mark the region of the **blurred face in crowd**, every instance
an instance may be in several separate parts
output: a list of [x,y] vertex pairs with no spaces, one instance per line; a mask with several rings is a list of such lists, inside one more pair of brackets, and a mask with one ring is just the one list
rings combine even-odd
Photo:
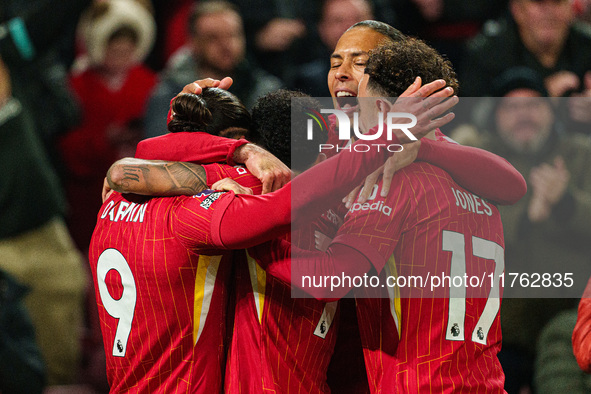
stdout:
[[550,135],[554,121],[554,113],[551,104],[547,98],[541,97],[539,93],[530,89],[515,89],[503,97],[496,110],[496,119],[497,131],[500,137],[509,145],[518,151],[523,152],[536,152],[546,141]]
[[239,63],[244,59],[245,53],[245,39],[241,17],[232,10],[209,14],[203,15],[195,21],[193,41],[193,46],[195,54],[203,67],[212,68],[222,73],[231,73]]
[[365,67],[369,57],[369,51],[388,39],[388,38],[372,29],[365,27],[356,27],[343,34],[339,40],[331,57],[331,66],[328,76],[328,85],[336,109],[341,109],[348,113],[354,112],[357,108],[357,98],[359,84],[364,74]]
[[320,37],[323,42],[328,48],[333,49],[341,36],[348,28],[356,23],[364,20],[368,20],[373,18],[370,6],[366,0],[329,0],[324,4],[322,18],[318,27]]
[[122,74],[127,72],[130,68],[136,64],[136,51],[137,47],[136,42],[133,38],[126,36],[121,36],[113,38],[109,41],[105,49],[104,56],[103,67],[106,72],[110,74]]
[[569,27],[573,21],[574,16],[572,7],[571,0],[513,0],[510,4],[511,12],[518,26],[519,32],[526,46],[532,46],[543,49],[544,47],[561,44],[567,36]]

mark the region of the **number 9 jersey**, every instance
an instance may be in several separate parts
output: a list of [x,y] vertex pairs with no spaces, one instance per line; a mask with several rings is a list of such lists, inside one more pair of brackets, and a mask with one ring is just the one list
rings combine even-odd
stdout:
[[114,193],[103,205],[97,217],[97,224],[90,245],[89,256],[106,355],[107,375],[112,392],[155,393],[221,393],[225,357],[227,289],[232,252],[221,250],[214,246],[210,229],[233,196],[229,193],[207,191],[197,195],[149,199],[138,203],[128,200],[118,193]]

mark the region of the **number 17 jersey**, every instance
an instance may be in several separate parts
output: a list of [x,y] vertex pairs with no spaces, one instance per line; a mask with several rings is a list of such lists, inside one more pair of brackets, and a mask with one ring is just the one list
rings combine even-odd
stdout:
[[443,393],[472,392],[503,393],[504,375],[497,357],[501,344],[499,276],[504,271],[503,234],[499,213],[495,206],[457,185],[445,171],[426,163],[414,163],[395,174],[388,198],[380,197],[381,182],[372,195],[373,199],[364,204],[355,203],[348,212],[338,235],[354,235],[364,240],[355,248],[369,257],[378,250],[382,259],[372,262],[376,270],[369,273],[384,276],[390,275],[388,286],[390,297],[367,297],[366,289],[357,289],[357,310],[370,388],[374,393]]

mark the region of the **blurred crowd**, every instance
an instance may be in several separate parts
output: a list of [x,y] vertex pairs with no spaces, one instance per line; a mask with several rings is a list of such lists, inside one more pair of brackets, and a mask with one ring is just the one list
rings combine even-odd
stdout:
[[[108,392],[102,343],[86,255],[101,200],[101,188],[106,171],[116,159],[134,155],[137,141],[165,133],[169,102],[187,84],[197,79],[233,76],[231,91],[250,109],[258,96],[282,88],[297,89],[316,97],[328,97],[327,77],[332,50],[344,30],[360,20],[375,19],[388,23],[405,33],[425,40],[454,63],[467,109],[443,132],[463,144],[481,147],[503,156],[523,174],[528,183],[528,194],[517,205],[501,208],[505,234],[507,270],[525,272],[556,272],[564,261],[581,270],[576,273],[586,285],[591,263],[591,0],[231,0],[223,1],[189,0],[1,0],[0,11],[0,339],[0,388],[0,392],[14,392],[11,384],[28,392],[57,392],[73,385],[87,393]],[[569,342],[575,322],[578,299],[568,298],[507,298],[502,305],[503,349],[499,356],[506,372],[508,393],[546,393],[569,387],[572,393],[591,391],[591,380],[578,369]],[[478,97],[497,97],[487,103]]]

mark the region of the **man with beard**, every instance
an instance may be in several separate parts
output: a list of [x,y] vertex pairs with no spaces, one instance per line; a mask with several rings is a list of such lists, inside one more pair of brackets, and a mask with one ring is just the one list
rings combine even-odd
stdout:
[[154,137],[166,133],[166,110],[170,101],[187,83],[204,78],[221,79],[226,76],[232,76],[236,82],[229,91],[234,94],[250,109],[258,97],[266,93],[279,89],[283,84],[280,80],[261,69],[246,58],[246,44],[242,19],[235,5],[229,2],[217,1],[199,2],[194,9],[189,20],[190,42],[172,57],[167,66],[161,73],[161,81],[157,86],[149,101],[145,121],[147,137]]

